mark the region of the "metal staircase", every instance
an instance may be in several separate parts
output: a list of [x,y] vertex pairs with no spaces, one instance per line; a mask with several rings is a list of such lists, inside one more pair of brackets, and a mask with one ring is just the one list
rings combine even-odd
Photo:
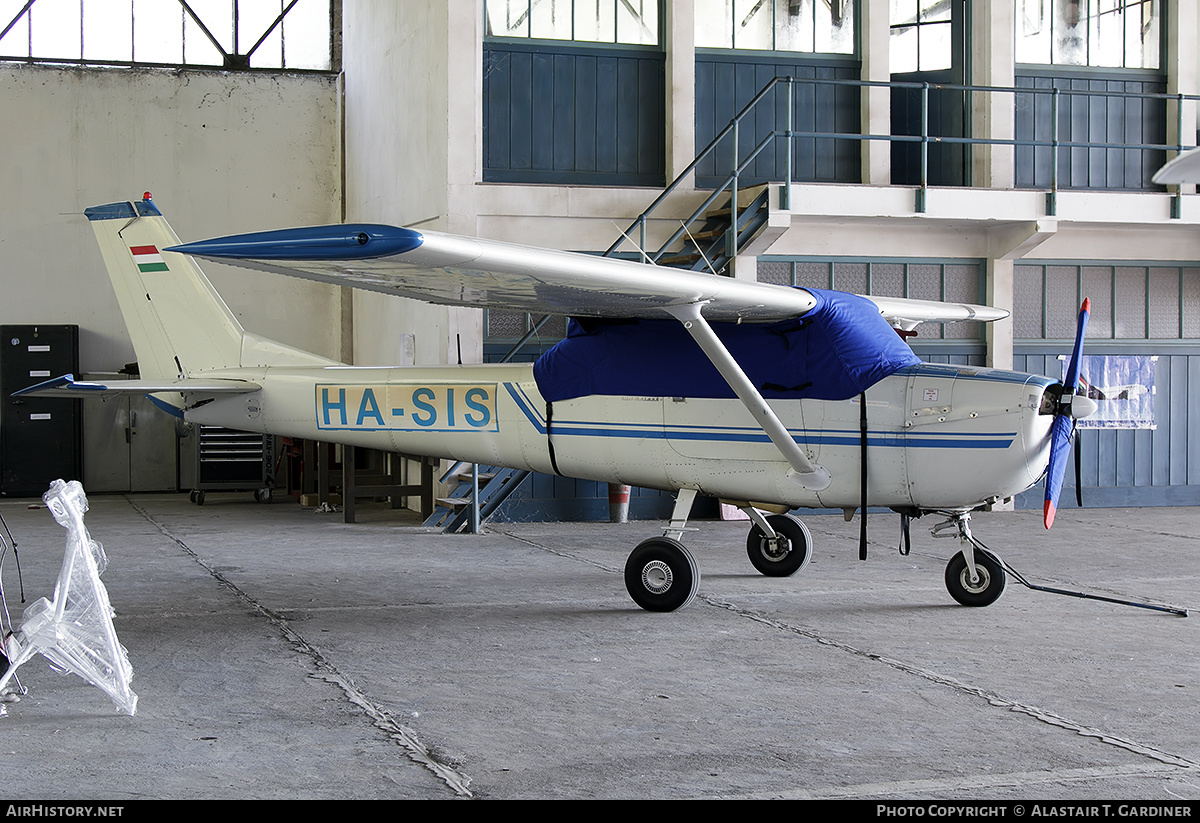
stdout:
[[[495,510],[532,472],[524,470],[470,464],[459,461],[440,477],[440,482],[457,481],[457,485],[448,497],[435,498],[434,512],[425,520],[424,526],[441,527],[444,533],[478,532],[479,527]],[[478,500],[478,514],[474,509]]]
[[679,250],[662,254],[657,261],[661,265],[726,275],[734,255],[758,235],[767,224],[769,193],[766,185],[742,192],[747,204],[738,210],[736,235],[731,232],[733,221],[732,213],[728,202],[697,217],[692,224],[696,229],[689,228],[681,237],[682,246]]

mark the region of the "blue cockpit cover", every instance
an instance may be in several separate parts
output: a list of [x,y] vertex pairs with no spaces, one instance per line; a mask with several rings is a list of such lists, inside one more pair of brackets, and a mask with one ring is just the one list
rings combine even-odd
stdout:
[[[894,371],[921,362],[868,299],[841,292],[808,289],[818,304],[802,317],[769,324],[712,323],[713,329],[765,398],[805,398],[843,400],[855,396]],[[659,320],[615,321],[569,320],[567,337],[545,353],[534,365],[534,374],[540,393],[550,402],[591,395],[730,398],[736,395],[679,321],[671,319]]]

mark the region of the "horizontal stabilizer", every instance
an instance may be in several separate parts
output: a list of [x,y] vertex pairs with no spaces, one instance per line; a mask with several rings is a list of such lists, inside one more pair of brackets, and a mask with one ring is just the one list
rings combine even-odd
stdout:
[[261,388],[258,384],[241,380],[217,379],[194,379],[184,378],[167,381],[133,380],[115,380],[110,382],[94,381],[76,381],[74,376],[68,374],[13,392],[12,397],[27,396],[79,398],[85,397],[100,397],[104,398],[121,395],[142,395],[164,392],[198,394],[233,394],[254,392]]

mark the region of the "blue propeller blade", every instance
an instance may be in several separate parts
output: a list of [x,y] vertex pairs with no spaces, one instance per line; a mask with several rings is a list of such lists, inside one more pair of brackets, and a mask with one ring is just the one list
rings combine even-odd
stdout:
[[[1060,410],[1056,415],[1051,430],[1051,449],[1047,471],[1044,510],[1044,524],[1046,529],[1051,528],[1055,517],[1058,498],[1061,493],[1071,438],[1076,422],[1069,412]],[[1062,397],[1066,399],[1075,394],[1079,384],[1083,340],[1090,313],[1090,300],[1085,297],[1078,316],[1076,337],[1067,370]]]

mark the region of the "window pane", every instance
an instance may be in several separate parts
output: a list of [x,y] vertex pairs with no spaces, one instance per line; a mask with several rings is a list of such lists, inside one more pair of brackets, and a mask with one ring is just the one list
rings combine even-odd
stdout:
[[1051,27],[1049,5],[1050,0],[1020,0],[1016,25],[1016,51],[1015,58],[1017,63],[1049,63],[1051,59]]
[[1108,67],[1121,67],[1124,63],[1124,24],[1125,10],[1122,0],[1097,0],[1097,14],[1090,20],[1089,31],[1092,42],[1090,64]]
[[564,39],[568,40],[572,38],[572,0],[540,0],[533,3],[530,15],[530,37],[545,39]]
[[901,263],[873,263],[870,267],[870,286],[872,295],[892,297],[905,297],[905,266]]
[[[280,3],[276,0],[261,0],[256,3],[239,2],[239,13],[237,19],[237,51],[243,54],[247,53],[267,30],[281,11]],[[283,62],[282,49],[282,29],[278,25],[251,56],[251,65],[255,67],[281,67]]]
[[[814,49],[813,30],[813,0],[775,0],[775,48],[781,51],[799,51],[810,52]],[[817,5],[824,5],[821,0],[817,0]]]
[[[29,15],[26,13],[17,21],[0,42],[0,55],[15,57],[25,57],[29,55]],[[25,4],[24,0],[0,0],[0,27],[8,25]]]
[[757,267],[757,278],[759,282],[788,286],[792,285],[792,263],[781,261],[773,261],[759,260]]
[[733,17],[732,0],[696,0],[695,5],[696,46],[704,48],[732,48],[732,21]]
[[[1148,292],[1150,305],[1148,313],[1150,326],[1148,332],[1150,338],[1179,338],[1180,312],[1179,288],[1180,284],[1180,270],[1176,268],[1150,268],[1148,274]],[[1186,277],[1189,270],[1185,270]]]
[[44,0],[34,4],[27,13],[30,21],[32,36],[32,55],[39,57],[65,59],[79,59],[81,55],[81,40],[80,23],[81,11],[80,0]]
[[891,28],[890,45],[890,72],[894,74],[907,73],[916,71],[918,66],[917,60],[918,56],[917,47],[918,30],[916,26]]
[[867,263],[846,263],[838,262],[833,264],[834,269],[832,288],[840,291],[844,291],[856,294],[867,294]]
[[918,28],[919,46],[918,68],[922,71],[928,71],[946,69],[950,68],[952,64],[952,31],[950,23],[939,23],[935,25],[926,25]]
[[1046,320],[1046,337],[1052,339],[1069,339],[1074,337],[1077,319],[1077,313],[1080,302],[1078,294],[1078,269],[1073,266],[1047,266],[1046,271],[1046,298],[1048,309]]
[[[226,53],[233,53],[233,19],[229,0],[189,0],[188,5],[220,45]],[[191,43],[193,36],[190,29],[186,37],[185,48],[189,51],[200,44]],[[201,38],[211,47],[211,40],[196,26],[195,36]],[[190,26],[195,26],[195,22],[190,15],[186,15]],[[213,54],[218,52],[213,48]]]
[[1125,14],[1126,54],[1126,66],[1130,68],[1159,68],[1159,53],[1160,35],[1158,9],[1160,4],[1149,0],[1132,4]]
[[83,0],[83,56],[85,60],[133,60],[133,0]]
[[588,41],[612,43],[616,41],[616,21],[615,17],[616,7],[613,0],[593,0],[589,2],[585,1],[577,5],[575,11],[575,39],[579,41]]
[[1087,19],[1082,0],[1061,0],[1054,4],[1053,26],[1055,35],[1053,44],[1052,57],[1053,63],[1061,65],[1087,65],[1088,56],[1087,41],[1088,32]]
[[[616,41],[622,43],[653,45],[658,44],[658,0],[616,0],[617,18],[617,30]],[[600,4],[607,5],[608,0],[599,0]]]
[[773,25],[771,10],[771,0],[735,0],[734,29],[733,34],[734,48],[741,49],[769,50],[774,48]]
[[855,50],[855,25],[853,12],[854,6],[853,0],[833,0],[827,4],[821,0],[816,0],[814,8],[815,15],[814,28],[814,43],[815,51],[823,53],[853,54]]
[[183,47],[184,13],[181,7],[163,3],[158,0],[134,0],[134,27],[133,61],[153,63],[179,63],[183,61]]
[[1014,266],[1014,286],[1013,331],[1015,339],[1043,339],[1043,268],[1039,266],[1019,266]]
[[331,14],[329,0],[301,0],[287,15],[282,23],[284,44],[284,66],[289,68],[327,70],[332,68],[330,34]]
[[486,9],[487,35],[499,37],[529,37],[529,0],[487,0]]
[[1115,271],[1114,277],[1115,305],[1115,322],[1114,337],[1118,339],[1146,338],[1146,269],[1139,267],[1118,267]]

